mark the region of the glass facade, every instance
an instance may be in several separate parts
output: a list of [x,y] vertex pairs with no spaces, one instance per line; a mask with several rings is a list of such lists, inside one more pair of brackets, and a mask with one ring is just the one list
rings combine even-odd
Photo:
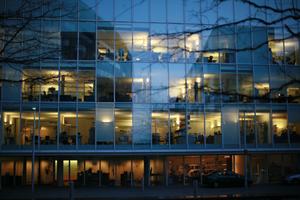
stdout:
[[[1,151],[20,151],[34,147],[36,151],[46,150],[63,152],[72,150],[96,152],[100,154],[105,150],[121,154],[141,150],[166,151],[173,154],[187,150],[204,153],[215,150],[221,154],[233,150],[241,152],[245,149],[277,151],[281,147],[291,151],[300,147],[300,69],[300,40],[296,33],[300,31],[300,22],[289,17],[277,21],[279,16],[271,10],[242,1],[233,0],[221,2],[217,6],[206,0],[193,1],[189,0],[88,0],[62,1],[64,6],[47,13],[47,8],[52,9],[61,2],[57,0],[42,4],[42,17],[37,17],[29,28],[25,28],[1,54],[10,56],[20,43],[24,46],[31,45],[28,51],[21,52],[22,56],[32,56],[36,51],[48,55],[39,58],[33,62],[18,62],[19,56],[14,63],[0,62],[1,84],[0,108],[1,114]],[[74,169],[79,172],[63,178],[81,180],[87,169],[91,169],[91,174],[96,174],[101,166],[103,181],[110,178],[112,169],[110,162],[117,168],[128,173],[116,178],[117,185],[124,185],[132,172],[131,166],[136,166],[144,170],[142,159],[125,160],[115,163],[111,160],[88,161],[84,160],[67,160],[62,163],[64,170]],[[168,171],[172,184],[187,181],[181,178],[180,173],[185,173],[183,167],[190,159],[178,161],[178,157],[170,158]],[[17,24],[27,16],[10,17],[14,7],[9,0],[2,0],[4,6],[3,12],[8,18],[6,24]],[[300,3],[295,0],[287,1],[275,0],[275,8],[295,7],[300,8]],[[163,161],[159,160],[149,160],[153,174],[161,174],[164,170]],[[53,169],[59,165],[57,161],[42,160],[39,167]],[[39,29],[40,44],[35,49],[30,42],[35,34],[35,29]],[[13,30],[0,27],[0,37],[10,38]],[[152,176],[150,182],[161,183],[165,182],[164,178]],[[136,174],[129,180],[138,182],[141,178],[142,174]],[[271,0],[258,2],[259,5],[269,5]],[[48,182],[47,177],[43,177],[41,181]],[[250,20],[251,16],[260,20]]]

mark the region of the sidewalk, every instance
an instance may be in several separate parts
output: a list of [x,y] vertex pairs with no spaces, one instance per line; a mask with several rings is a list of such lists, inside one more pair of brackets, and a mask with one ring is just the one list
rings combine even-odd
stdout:
[[[131,188],[105,187],[101,188],[93,187],[85,187],[75,188],[74,193],[74,199],[147,199],[190,199],[194,197],[193,186],[168,186],[170,187],[161,186],[159,187],[147,187],[143,192],[142,188]],[[248,188],[208,188],[200,187],[198,188],[197,197],[204,199],[215,199],[219,198],[226,199],[239,199],[243,198],[248,199],[268,197],[273,197],[277,199],[281,197],[290,197],[287,199],[300,199],[300,189],[299,185],[256,185]],[[38,199],[68,199],[69,195],[69,188],[62,188],[47,186],[36,187],[35,198]],[[3,188],[0,192],[0,199],[31,199],[31,187],[18,187],[14,188]]]

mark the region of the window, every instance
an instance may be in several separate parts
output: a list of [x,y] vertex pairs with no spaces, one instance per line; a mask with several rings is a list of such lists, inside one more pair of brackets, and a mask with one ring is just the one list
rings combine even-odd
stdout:
[[272,126],[274,141],[275,145],[278,144],[287,144],[288,142],[288,138],[287,119],[287,113],[285,109],[283,108],[281,108],[273,107],[272,114]]
[[136,146],[139,146],[144,148],[148,148],[150,147],[151,139],[151,112],[150,107],[149,105],[141,104],[133,104],[132,115],[132,124],[133,122],[132,132],[133,142],[135,146],[135,148],[140,148]]
[[211,69],[204,70],[204,88],[205,102],[208,103],[219,103],[220,101],[220,91],[221,93],[220,87],[219,72],[217,67],[211,67]]
[[77,23],[75,22],[63,21],[62,24],[61,37],[62,59],[69,60],[76,60],[77,58]]
[[133,72],[132,99],[134,103],[149,103],[150,101],[150,94],[151,90],[150,85],[151,80],[150,79],[150,64],[146,63],[134,63],[133,66]]
[[130,109],[120,108],[116,108],[115,111],[115,141],[117,145],[128,145],[132,144],[132,110]]
[[94,102],[95,100],[95,70],[91,67],[89,68],[83,68],[78,71],[78,101],[89,102]]
[[79,27],[79,59],[84,60],[94,60],[95,58],[95,39],[96,41],[95,34],[95,23],[91,22],[80,22]]
[[169,143],[169,128],[168,124],[169,120],[169,116],[168,109],[164,106],[158,106],[154,108],[153,108],[151,116],[152,116],[152,128],[151,126],[152,134],[152,145],[157,146],[161,145],[165,145]]
[[203,90],[203,79],[202,68],[197,64],[189,64],[191,65],[186,65],[187,69],[186,70],[186,79],[187,89],[186,87],[187,93],[187,98],[188,102],[193,103],[200,103],[202,102]]
[[41,77],[43,77],[43,79],[41,82],[41,101],[57,101],[58,99],[58,86],[59,72],[57,69],[57,67],[43,67],[41,70]]
[[164,0],[151,0],[150,3],[151,8],[150,6],[151,14],[150,12],[151,21],[154,22],[166,22],[166,1]]
[[114,65],[111,63],[107,63],[103,62],[105,63],[98,63],[97,68],[97,101],[100,102],[113,102],[114,100]]
[[[40,80],[43,80],[43,77],[40,76],[40,72],[38,68],[33,68],[28,67],[24,68],[23,67],[23,72],[22,93],[22,97],[23,101],[37,101],[39,100],[40,88]],[[42,79],[39,79],[40,78]]]
[[95,112],[94,108],[90,109],[87,109],[79,108],[78,115],[78,128],[77,137],[78,145],[95,145]]
[[115,56],[114,43],[114,29],[113,24],[107,23],[102,22],[97,24],[97,59],[102,60],[108,60],[113,61]]
[[170,108],[170,140],[172,145],[186,145],[187,140],[186,142],[187,137],[186,132],[186,123],[185,110],[182,108],[184,107],[172,107],[174,108]]
[[222,143],[222,139],[221,120],[221,113],[218,109],[212,108],[208,108],[206,111],[205,123],[206,137],[206,144],[211,145],[221,145]]
[[233,67],[232,69],[222,69],[221,76],[221,81],[222,97],[222,101],[225,102],[236,102],[237,98],[236,93],[236,71]]
[[267,67],[261,66],[255,66],[254,69],[254,95],[258,102],[269,102],[270,85],[269,84],[269,71]]
[[239,68],[238,77],[238,92],[239,102],[247,103],[252,102],[253,96],[253,79],[252,70],[249,68],[245,68],[241,67]]
[[109,104],[97,104],[96,115],[96,144],[99,145],[113,145],[114,141],[114,112],[113,105]]
[[193,106],[193,107],[190,108],[187,115],[187,121],[188,129],[187,127],[188,137],[188,142],[190,146],[190,147],[195,146],[203,145],[204,143],[204,112],[202,107],[200,107],[198,108]]
[[168,101],[168,65],[165,63],[157,63],[151,65],[151,102],[154,103],[167,103]]
[[185,70],[185,66],[180,64],[169,64],[169,99],[170,97],[169,101],[173,103],[174,102],[185,102],[186,93]]
[[116,63],[115,66],[115,97],[117,102],[131,102],[132,100],[132,63]]
[[243,106],[239,111],[239,119],[240,137],[240,142],[242,147],[246,146],[245,145],[249,146],[250,145],[255,145],[255,138],[254,115],[253,109],[255,109],[251,106],[247,107]]
[[69,67],[65,68],[61,68],[60,75],[60,101],[76,101],[77,97],[77,81],[78,79],[76,69],[72,67]]
[[262,145],[262,146],[273,143],[272,142],[272,140],[270,128],[269,122],[270,124],[270,116],[269,109],[265,108],[258,108],[256,112],[256,117],[255,115],[256,123],[256,128],[258,145]]
[[131,25],[129,24],[118,24],[116,25],[115,36],[115,40],[116,60],[119,61],[131,61],[132,59],[132,34]]

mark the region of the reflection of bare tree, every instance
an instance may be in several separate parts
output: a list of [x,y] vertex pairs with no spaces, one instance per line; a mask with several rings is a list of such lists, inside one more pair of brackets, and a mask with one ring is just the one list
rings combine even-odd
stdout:
[[[281,7],[275,7],[272,5],[261,4],[248,0],[236,0],[235,2],[244,4],[256,12],[252,12],[246,17],[241,19],[235,20],[220,16],[215,19],[214,23],[208,24],[203,24],[207,21],[211,20],[207,12],[217,10],[219,6],[227,2],[227,0],[215,0],[210,2],[203,8],[199,12],[191,11],[191,15],[198,18],[202,26],[196,26],[190,29],[180,30],[173,30],[167,33],[152,33],[146,36],[148,41],[156,40],[155,45],[151,43],[152,46],[146,49],[153,52],[162,49],[169,55],[162,56],[163,62],[168,61],[177,62],[179,57],[187,58],[187,55],[195,55],[195,66],[199,63],[213,62],[225,63],[229,60],[236,57],[236,53],[255,51],[261,49],[266,49],[270,51],[270,46],[278,43],[283,44],[288,41],[294,40],[299,47],[299,41],[300,35],[299,30],[294,28],[293,23],[299,23],[300,14],[300,9],[293,4]],[[54,19],[70,15],[77,15],[78,10],[82,11],[93,12],[98,5],[98,1],[95,1],[95,5],[82,6],[78,9],[72,9],[72,5],[65,2],[61,4],[56,1],[40,0],[35,1],[23,0],[21,4],[15,9],[2,14],[0,20],[0,37],[1,41],[0,48],[0,64],[10,67],[24,75],[22,79],[2,77],[0,82],[22,82],[41,85],[51,83],[52,79],[59,80],[59,75],[47,76],[43,74],[37,75],[32,75],[24,74],[22,69],[15,66],[16,64],[23,65],[33,65],[43,61],[58,59],[61,50],[60,43],[60,33],[50,29],[41,28],[41,24],[40,19],[47,17]],[[291,72],[286,70],[282,64],[288,64],[292,63],[298,66],[298,61],[289,61],[284,55],[281,63],[276,63],[271,57],[274,52],[266,52],[266,60],[270,60],[269,64],[277,64],[280,68],[280,72],[286,77],[286,81],[278,87],[272,87],[262,95],[249,94],[240,90],[227,90],[223,88],[215,87],[205,83],[196,82],[191,87],[195,94],[201,93],[213,95],[233,96],[237,99],[260,99],[273,98],[272,93],[279,91],[285,90],[290,86],[295,86],[300,87],[299,78]],[[235,39],[229,35],[236,35],[243,31],[248,32],[252,31],[247,27],[250,24],[259,31],[268,32],[267,26],[272,30],[275,26],[284,24],[284,34],[280,37],[270,37],[266,35],[264,40],[254,43],[243,43],[243,45],[225,45],[218,43],[217,37],[226,40]],[[175,87],[184,88],[187,95],[188,87],[188,83],[179,83],[175,86],[164,85],[156,88],[151,88],[152,95],[159,94],[159,90],[171,90]],[[189,39],[196,36],[201,38],[205,43],[196,45],[194,40],[189,41],[194,47],[187,46]],[[126,41],[122,41],[121,33],[116,32],[116,39],[120,41],[120,46],[127,48]],[[137,2],[127,9],[124,9],[120,15],[136,6],[141,5],[144,1],[142,0]],[[279,98],[291,100],[300,98],[299,95],[289,96],[285,95]],[[145,88],[137,88],[133,93],[138,93],[146,90],[150,90],[150,86]],[[213,57],[213,53],[220,56],[218,61]],[[22,20],[16,20],[16,17],[22,17]],[[257,12],[263,13],[265,17],[256,13]],[[115,61],[115,55],[110,58]],[[260,82],[256,85],[263,87]],[[131,58],[122,61],[131,61]],[[124,51],[130,51],[129,47]],[[203,58],[205,54],[207,61]],[[290,58],[295,60],[300,58]],[[124,37],[128,35],[124,33]]]

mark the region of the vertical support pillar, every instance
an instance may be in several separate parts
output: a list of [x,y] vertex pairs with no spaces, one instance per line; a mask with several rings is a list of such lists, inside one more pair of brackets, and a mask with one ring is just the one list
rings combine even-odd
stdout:
[[169,174],[168,171],[169,173],[168,159],[166,156],[164,159],[164,173],[165,177],[164,175],[165,181],[165,186],[168,186],[169,184],[169,177],[168,179]]
[[133,179],[134,181],[133,176],[133,161],[131,158],[131,164],[130,177],[130,185],[132,188],[134,184],[133,183]]
[[145,186],[149,186],[150,184],[150,162],[149,157],[145,156],[144,159],[144,184]]
[[38,161],[38,185],[41,185],[41,161],[39,156]]
[[63,173],[63,161],[62,159],[58,159],[57,162],[57,185],[60,187],[64,186],[63,185],[64,180]]

